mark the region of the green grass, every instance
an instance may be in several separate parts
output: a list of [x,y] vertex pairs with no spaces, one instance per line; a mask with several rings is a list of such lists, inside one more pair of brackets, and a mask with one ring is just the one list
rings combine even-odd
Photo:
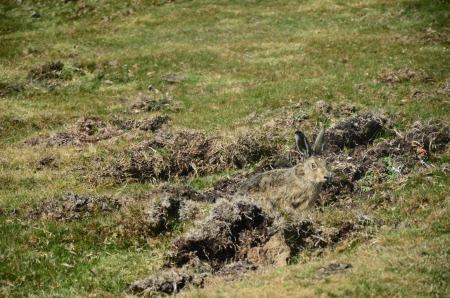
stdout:
[[[182,103],[182,110],[164,112],[173,118],[173,129],[201,129],[211,136],[233,134],[240,129],[259,129],[259,124],[246,123],[245,117],[253,113],[270,118],[283,112],[282,108],[300,101],[305,104],[305,113],[328,123],[331,119],[319,119],[314,110],[315,101],[322,100],[328,103],[351,102],[364,111],[384,111],[400,129],[418,120],[440,119],[449,121],[449,1],[406,0],[316,1],[129,1],[25,1],[19,6],[16,1],[7,0],[0,3],[0,82],[21,84],[25,91],[12,93],[0,98],[0,209],[21,209],[20,217],[0,215],[0,295],[12,297],[33,296],[75,297],[93,295],[115,297],[127,289],[127,283],[146,276],[161,265],[164,245],[141,244],[121,237],[115,213],[77,222],[59,223],[27,219],[27,211],[44,200],[72,191],[83,194],[100,194],[137,196],[155,187],[153,183],[112,184],[92,180],[96,158],[103,158],[106,164],[152,134],[133,135],[79,148],[62,147],[54,148],[28,147],[22,142],[36,136],[65,131],[81,117],[95,116],[110,121],[116,117],[142,119],[153,117],[156,113],[129,114],[130,104],[142,95],[148,95],[147,87],[151,85]],[[262,296],[274,293],[287,296],[291,291],[308,296],[446,296],[450,291],[445,283],[448,279],[449,209],[445,185],[449,185],[448,173],[435,170],[428,175],[422,174],[399,190],[392,190],[400,200],[394,204],[384,206],[376,211],[385,221],[406,223],[404,227],[376,229],[374,240],[326,250],[321,256],[299,256],[300,264],[249,276],[241,283],[224,285],[218,289],[195,290],[187,295],[198,296]],[[326,260],[355,262],[353,270],[348,274],[331,277],[329,281],[314,281],[315,270]],[[62,61],[65,66],[61,79],[30,81],[28,71],[45,63]],[[380,75],[410,70],[416,74],[412,79],[390,84],[380,82]],[[210,187],[222,175],[173,182],[200,188]],[[188,79],[172,85],[160,81],[160,77],[169,73],[184,74]],[[57,168],[36,170],[38,161],[47,156],[56,157]],[[332,206],[323,212],[331,220],[354,215]],[[355,213],[377,207],[377,197],[368,202],[361,200]],[[448,152],[435,161],[436,166],[449,161]],[[273,287],[278,281],[282,286],[281,291]],[[31,17],[36,10],[41,18]]]

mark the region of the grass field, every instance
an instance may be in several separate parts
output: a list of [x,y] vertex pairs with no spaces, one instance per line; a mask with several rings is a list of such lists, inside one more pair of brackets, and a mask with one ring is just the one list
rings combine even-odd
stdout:
[[[133,152],[136,145],[156,137],[158,130],[138,128],[158,116],[169,116],[172,122],[164,128],[169,133],[184,131],[201,131],[209,138],[219,137],[232,139],[246,131],[261,131],[264,124],[287,114],[291,106],[298,104],[302,112],[294,115],[309,136],[321,121],[331,128],[347,115],[337,112],[329,117],[317,109],[317,101],[331,106],[352,105],[360,113],[372,112],[385,115],[401,135],[416,122],[447,121],[447,136],[450,111],[450,3],[437,0],[355,0],[253,1],[67,0],[14,1],[2,0],[0,6],[0,294],[5,297],[113,297],[124,295],[130,283],[148,276],[163,265],[173,238],[182,234],[189,226],[181,226],[162,236],[145,236],[128,233],[122,225],[123,211],[99,212],[73,221],[30,216],[43,202],[64,197],[68,192],[97,197],[141,198],[164,182],[176,185],[188,185],[200,190],[207,189],[228,175],[251,172],[260,161],[254,161],[239,169],[226,169],[212,173],[155,179],[114,179],[104,174]],[[354,209],[343,208],[337,203],[306,211],[305,216],[332,223],[364,213],[376,218],[381,224],[365,230],[366,235],[322,248],[300,251],[289,266],[256,271],[232,282],[219,282],[203,289],[188,289],[179,294],[191,297],[342,297],[445,297],[450,295],[450,197],[448,193],[450,157],[447,144],[444,151],[429,156],[430,169],[418,166],[408,176],[393,176],[376,186],[365,176],[374,195],[369,199],[363,196],[352,197]],[[331,263],[351,263],[352,268],[345,273],[316,278],[319,268]],[[141,109],[139,104],[148,98],[169,101],[170,108]],[[291,144],[292,127],[278,127],[286,133],[273,142],[283,148]],[[388,203],[379,200],[386,193],[397,199]],[[65,137],[63,141],[48,136]]]

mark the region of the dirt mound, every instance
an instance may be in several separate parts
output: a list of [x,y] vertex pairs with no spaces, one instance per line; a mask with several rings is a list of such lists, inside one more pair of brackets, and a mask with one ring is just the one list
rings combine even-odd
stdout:
[[170,123],[173,120],[168,116],[157,116],[152,119],[149,120],[137,121],[137,125],[134,126],[137,127],[141,130],[155,132],[161,129]]
[[351,221],[345,220],[334,223],[332,226],[323,224],[323,223],[301,218],[291,218],[288,222],[283,225],[284,229],[284,234],[287,244],[291,250],[291,255],[296,255],[299,251],[312,250],[319,248],[323,248],[346,240],[353,237],[357,237],[360,230],[365,226],[370,224],[364,223],[360,224],[356,223],[356,219]]
[[191,221],[205,215],[204,211],[207,205],[217,200],[221,196],[213,191],[197,191],[188,186],[183,186],[179,187],[168,185],[164,185],[143,197],[139,198],[138,201],[128,205],[121,213],[120,218],[120,222],[128,238],[139,239],[149,236],[157,236],[164,233],[169,232],[181,222]]
[[283,221],[279,214],[266,211],[258,205],[247,200],[237,199],[231,201],[223,199],[213,205],[208,216],[200,222],[186,234],[174,240],[172,244],[173,250],[168,262],[168,267],[143,280],[133,283],[129,290],[134,293],[176,293],[184,287],[189,285],[201,287],[205,284],[214,284],[215,280],[234,280],[244,273],[258,268],[270,266],[282,266],[288,264],[291,256],[301,250],[320,248],[343,241],[356,235],[363,225],[372,225],[373,221],[367,221],[356,220],[359,224],[349,221],[343,221],[336,224],[332,227],[299,218],[294,218],[288,222]]
[[171,118],[167,116],[158,116],[147,120],[115,120],[106,122],[101,120],[97,117],[83,117],[77,120],[77,121],[68,131],[45,136],[34,137],[27,140],[24,143],[31,146],[46,146],[50,147],[59,146],[78,146],[89,143],[94,143],[115,137],[133,129],[137,129],[145,131],[150,131],[154,132],[163,128],[171,122]]
[[48,219],[58,221],[67,221],[76,220],[93,216],[94,214],[109,213],[120,209],[126,202],[122,199],[103,196],[98,197],[82,196],[72,193],[68,193],[66,196],[60,199],[53,199],[42,203],[41,205],[30,211],[29,216],[34,219]]
[[[177,239],[173,243],[174,251],[170,258],[170,263],[176,265],[160,271],[146,279],[135,282],[129,287],[132,293],[156,294],[161,293],[171,294],[177,292],[187,285],[201,287],[208,279],[222,277],[226,279],[232,279],[246,271],[258,268],[252,263],[247,261],[247,255],[251,255],[251,258],[265,264],[275,264],[280,262],[280,256],[275,252],[282,252],[283,248],[278,247],[283,241],[282,236],[269,237],[274,234],[273,227],[273,219],[263,212],[261,208],[251,203],[243,201],[231,202],[227,200],[220,200],[213,207],[208,216],[199,227],[193,229],[186,235]],[[251,248],[266,243],[260,251]],[[288,258],[290,252],[285,250],[284,255]]]
[[265,135],[258,133],[245,135],[231,142],[224,141],[216,137],[208,138],[201,132],[183,131],[173,134],[159,134],[152,140],[141,144],[131,150],[129,159],[119,161],[115,168],[104,173],[105,176],[112,176],[121,181],[128,179],[142,181],[162,180],[166,181],[174,177],[202,176],[232,169],[240,169],[246,165],[259,161],[262,157],[272,155],[276,150],[275,142],[268,143]]
[[116,136],[121,133],[116,127],[103,121],[96,117],[84,117],[77,120],[77,121],[68,131],[45,136],[34,137],[27,140],[24,143],[31,146],[46,146],[50,147],[59,146],[77,146],[88,143],[93,143]]
[[227,262],[231,260],[237,261],[246,257],[248,249],[266,242],[274,233],[272,226],[274,218],[264,212],[261,207],[251,203],[243,201],[231,202],[227,200],[221,200],[214,206],[209,215],[204,221],[200,227],[192,230],[186,235],[173,242],[174,252],[171,259],[177,266],[181,267],[195,257],[202,261],[208,262],[214,270],[218,270]]
[[339,151],[345,148],[353,148],[359,145],[363,145],[367,144],[374,139],[387,123],[386,119],[380,116],[375,116],[372,114],[365,114],[348,119],[341,122],[336,126],[328,131],[327,132],[327,141],[326,148],[329,150]]
[[42,81],[52,79],[63,79],[62,72],[64,68],[64,64],[62,62],[58,61],[56,62],[51,62],[44,64],[41,66],[33,68],[29,71],[27,78],[31,80]]
[[205,167],[205,157],[211,145],[211,141],[206,138],[204,134],[195,132],[183,132],[175,134],[163,134],[148,142],[143,143],[131,150],[130,159],[121,161],[113,171],[114,175],[118,175],[120,180],[129,179],[140,181],[165,180],[178,176],[187,176],[195,173],[204,174],[197,172]]
[[150,198],[147,202],[143,202],[132,204],[122,211],[119,222],[123,227],[128,238],[138,239],[149,236],[156,236],[172,229],[179,219],[180,201],[176,198],[168,196],[155,196]]
[[153,118],[142,120],[116,120],[112,121],[113,125],[122,130],[126,131],[134,129],[139,129],[145,131],[150,131],[155,132],[163,128],[168,125],[172,122],[172,117],[159,115]]
[[287,265],[291,255],[291,248],[287,245],[283,234],[280,233],[273,236],[262,246],[253,247],[248,251],[247,255],[247,259],[253,264],[259,267],[274,266],[283,266]]
[[[375,185],[410,174],[417,167],[432,167],[428,163],[432,153],[444,152],[449,150],[450,132],[449,123],[442,121],[432,121],[426,124],[415,122],[403,136],[397,131],[395,138],[388,140],[384,140],[373,145],[367,144],[359,144],[354,140],[359,139],[371,140],[370,138],[350,133],[346,136],[346,143],[358,144],[350,150],[342,151],[337,151],[335,147],[327,148],[324,153],[325,157],[333,171],[333,175],[329,183],[325,184],[321,197],[322,204],[326,204],[355,196],[371,195]],[[363,129],[368,133],[364,136],[369,136],[373,130]],[[336,136],[337,129],[331,131],[331,135]],[[347,123],[355,123],[352,119]],[[389,129],[385,127],[380,129]]]
[[379,73],[378,76],[378,82],[391,85],[410,81],[416,77],[416,72],[410,69],[398,69],[394,70],[385,70]]
[[249,262],[234,262],[227,264],[218,271],[212,273],[212,268],[195,257],[192,261],[180,268],[163,269],[144,279],[132,283],[129,288],[129,292],[147,297],[159,296],[162,294],[175,294],[187,287],[202,287],[205,285],[213,285],[218,282],[237,280],[249,271],[257,270],[256,266]]
[[27,140],[24,143],[31,146],[46,146],[50,147],[61,146],[73,146],[80,145],[86,143],[94,143],[98,141],[98,139],[88,137],[74,133],[66,133],[64,132],[42,137],[34,137]]

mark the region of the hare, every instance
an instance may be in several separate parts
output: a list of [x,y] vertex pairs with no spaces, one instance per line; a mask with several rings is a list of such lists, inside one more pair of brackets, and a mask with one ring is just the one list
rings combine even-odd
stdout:
[[247,195],[251,197],[267,201],[274,207],[278,207],[285,211],[302,210],[311,207],[315,203],[319,196],[322,185],[329,180],[329,173],[326,167],[326,163],[319,155],[323,148],[323,144],[325,140],[325,129],[322,128],[312,148],[303,133],[299,131],[295,131],[295,139],[298,150],[306,157],[304,162],[293,167],[284,169],[277,169],[259,174],[245,181],[238,191],[239,195]]

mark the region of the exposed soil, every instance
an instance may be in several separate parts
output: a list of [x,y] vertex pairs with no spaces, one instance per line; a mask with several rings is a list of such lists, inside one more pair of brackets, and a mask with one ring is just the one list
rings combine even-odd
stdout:
[[212,285],[218,281],[233,281],[239,279],[248,271],[257,270],[256,266],[249,262],[233,262],[224,266],[221,270],[212,273],[212,269],[208,265],[201,261],[194,258],[191,262],[180,268],[163,269],[148,277],[142,280],[137,281],[131,284],[129,291],[134,294],[138,294],[147,297],[157,297],[163,294],[175,294],[186,287],[202,287],[205,285]]
[[74,146],[81,145],[87,143],[94,143],[100,140],[96,138],[87,137],[83,134],[69,133],[64,132],[62,133],[52,134],[52,135],[41,137],[34,137],[27,140],[24,143],[31,146],[46,146],[50,147],[61,146]]
[[326,146],[327,150],[340,151],[345,148],[353,148],[359,145],[365,145],[372,141],[383,128],[385,127],[387,120],[380,116],[375,116],[372,114],[364,114],[366,115],[357,116],[341,122],[332,129],[327,132],[327,142]]
[[[241,171],[217,182],[211,189],[199,191],[187,186],[176,186],[165,184],[144,196],[127,201],[109,197],[85,197],[70,193],[63,198],[46,201],[28,214],[34,219],[49,219],[57,221],[67,221],[85,218],[100,213],[106,213],[121,209],[118,216],[118,223],[125,236],[134,240],[160,236],[188,223],[192,228],[186,233],[172,241],[172,249],[167,260],[166,268],[147,278],[133,283],[129,292],[155,295],[159,293],[175,293],[187,286],[202,286],[219,278],[233,280],[246,271],[268,266],[288,264],[291,256],[306,250],[314,250],[354,239],[368,237],[364,230],[366,226],[379,226],[379,222],[369,216],[364,215],[330,225],[293,215],[286,217],[276,211],[248,198],[236,196],[236,191],[248,175],[248,171]],[[449,150],[450,132],[448,123],[441,121],[414,124],[404,132],[400,132],[389,126],[387,118],[366,113],[346,119],[327,131],[328,141],[323,154],[333,172],[331,181],[325,184],[319,201],[320,205],[334,204],[351,207],[351,200],[375,194],[377,188],[384,183],[410,174],[421,168],[432,167],[433,154]],[[158,132],[154,138],[131,149],[129,159],[117,164],[114,170],[116,177],[141,181],[164,180],[206,175],[232,169],[236,170],[250,164],[257,164],[252,174],[277,168],[290,167],[301,161],[302,157],[292,148],[280,147],[277,133],[269,131],[241,135],[235,139],[209,138],[199,131],[183,131],[176,133]],[[86,139],[101,139],[111,134],[111,127],[121,130],[149,127],[162,127],[170,121],[169,117],[158,116],[152,119],[154,125],[138,121],[128,121],[104,122],[94,117],[80,119],[72,130]],[[319,270],[318,278],[323,278],[331,274],[345,272],[352,266],[348,264],[332,264]],[[49,144],[79,144],[81,140],[68,133],[44,140]],[[52,167],[54,160],[48,157],[38,162],[41,168]],[[386,201],[396,201],[391,197],[386,197]]]
[[181,267],[195,257],[205,262],[208,262],[214,270],[220,269],[227,261],[232,260],[238,261],[245,258],[248,249],[266,242],[275,232],[272,226],[274,219],[272,216],[264,212],[261,207],[243,200],[232,202],[226,200],[222,200],[216,203],[206,219],[202,222],[201,226],[192,230],[186,235],[174,241],[174,253],[171,259],[177,266]]
[[44,202],[39,206],[29,212],[29,216],[34,219],[48,219],[58,221],[70,221],[90,217],[96,214],[110,213],[111,212],[120,209],[125,203],[124,199],[115,198],[103,196],[98,197],[82,196],[72,193],[68,193],[65,197],[53,199]]

